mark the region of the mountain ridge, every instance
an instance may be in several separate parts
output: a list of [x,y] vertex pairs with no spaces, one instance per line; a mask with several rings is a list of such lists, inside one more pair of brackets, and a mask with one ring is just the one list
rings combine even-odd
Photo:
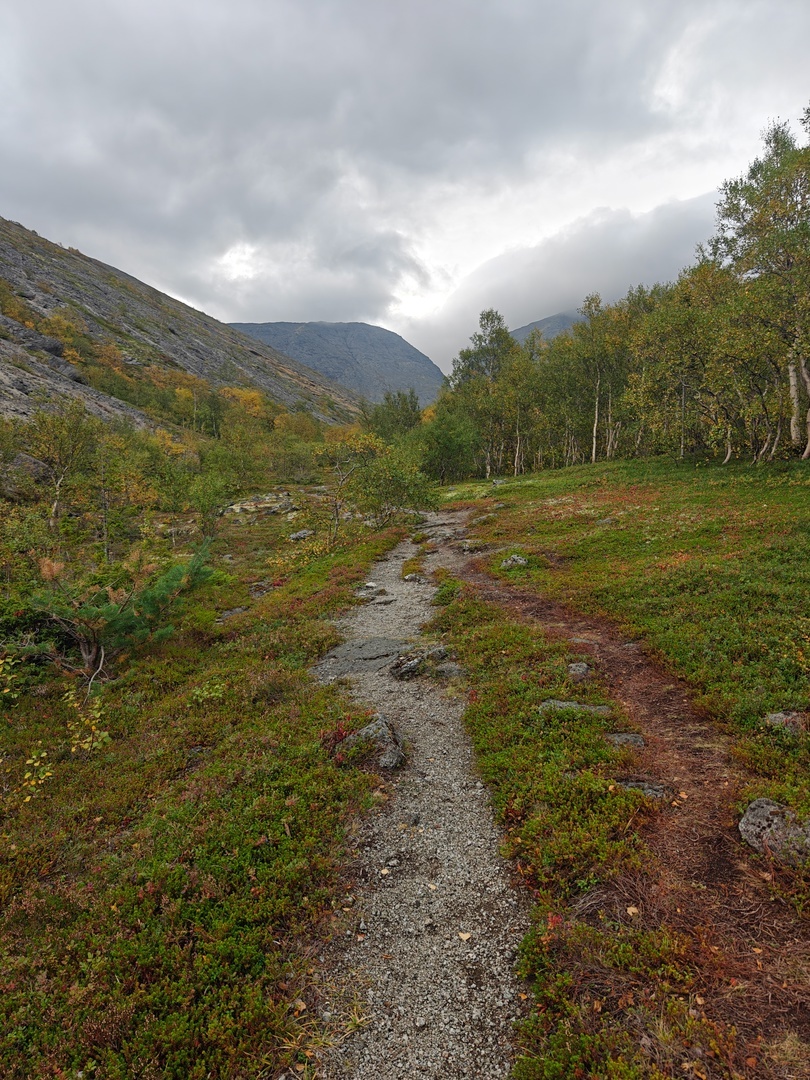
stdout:
[[25,419],[39,408],[67,397],[81,397],[91,411],[109,420],[114,414],[144,424],[149,418],[125,399],[92,388],[78,356],[46,330],[54,320],[67,319],[73,329],[97,351],[111,345],[118,351],[121,380],[150,376],[162,378],[174,370],[218,388],[229,386],[258,389],[284,408],[306,407],[322,421],[347,420],[357,415],[360,403],[355,395],[297,361],[120,270],[73,249],[59,246],[16,222],[0,219],[0,415]]
[[280,321],[260,323],[235,322],[228,325],[266,343],[375,403],[381,401],[386,391],[414,389],[422,406],[434,401],[444,380],[443,373],[430,359],[395,332],[364,322],[330,322],[326,321],[292,322]]
[[547,341],[570,329],[576,323],[582,321],[582,317],[577,312],[559,312],[549,316],[529,323],[510,331],[513,337],[522,344],[534,329],[540,330]]

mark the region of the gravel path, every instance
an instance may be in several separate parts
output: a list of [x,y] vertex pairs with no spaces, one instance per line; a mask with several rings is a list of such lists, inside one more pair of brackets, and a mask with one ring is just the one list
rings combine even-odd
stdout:
[[[382,807],[368,818],[358,836],[352,889],[322,959],[320,1014],[336,1033],[355,1027],[321,1056],[316,1075],[324,1080],[407,1078],[506,1078],[514,1057],[512,1023],[523,1011],[522,986],[513,973],[515,951],[528,926],[528,897],[512,882],[509,864],[498,855],[499,838],[486,791],[475,774],[472,749],[461,719],[465,702],[446,678],[393,679],[389,665],[431,617],[432,584],[401,580],[402,562],[418,552],[408,541],[375,566],[369,579],[386,590],[339,622],[347,643],[319,665],[318,676],[325,681],[348,675],[356,697],[391,721],[408,746],[408,763],[391,778]],[[453,565],[462,558],[457,542],[464,524],[461,514],[431,514],[425,530],[438,545],[427,565]]]

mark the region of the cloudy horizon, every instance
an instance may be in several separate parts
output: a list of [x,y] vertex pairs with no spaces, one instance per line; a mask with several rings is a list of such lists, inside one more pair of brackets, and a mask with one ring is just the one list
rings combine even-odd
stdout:
[[399,332],[445,369],[473,330],[481,308],[495,306],[513,327],[577,306],[589,291],[614,300],[634,285],[672,279],[712,231],[716,190],[722,181],[741,172],[759,151],[761,130],[774,118],[795,123],[810,99],[806,60],[810,7],[802,0],[615,0],[573,0],[563,10],[549,2],[413,0],[407,8],[364,0],[173,0],[141,3],[33,0],[0,6],[0,123],[5,166],[0,177],[0,214],[128,272],[225,321],[368,321]]

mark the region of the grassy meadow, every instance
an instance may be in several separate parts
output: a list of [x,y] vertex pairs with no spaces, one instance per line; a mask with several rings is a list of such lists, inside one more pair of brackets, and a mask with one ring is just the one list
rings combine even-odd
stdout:
[[[228,519],[213,547],[214,576],[186,600],[172,638],[131,652],[103,693],[102,726],[110,741],[71,753],[68,735],[71,707],[62,697],[63,681],[15,682],[11,667],[6,682],[21,689],[19,700],[4,703],[0,728],[5,812],[0,820],[0,1075],[9,1080],[76,1077],[137,1078],[274,1077],[286,1066],[307,1075],[313,1025],[305,1006],[308,966],[303,940],[334,903],[343,838],[355,815],[374,801],[375,778],[356,766],[337,767],[329,753],[329,733],[361,725],[364,714],[337,689],[313,684],[306,667],[338,640],[328,618],[351,602],[352,590],[370,563],[395,542],[398,532],[345,528],[338,548],[290,544],[285,537],[297,526],[268,517],[250,525]],[[247,610],[218,624],[217,613],[237,607]]]
[[[524,1053],[514,1071],[519,1080],[553,1080],[574,1077],[617,1078],[799,1076],[810,1064],[810,1046],[763,1042],[754,1057],[729,1023],[719,1023],[703,1007],[706,984],[736,985],[729,957],[709,951],[701,936],[635,919],[589,908],[589,897],[632,891],[654,864],[643,838],[645,825],[659,810],[638,792],[615,787],[615,773],[631,761],[603,737],[628,722],[615,702],[613,721],[567,709],[538,720],[537,707],[546,698],[608,704],[598,681],[573,686],[567,664],[580,659],[575,644],[550,639],[537,627],[510,620],[502,608],[480,601],[474,589],[447,577],[433,630],[445,633],[470,673],[470,703],[466,716],[483,776],[490,787],[506,834],[506,847],[535,898],[534,926],[523,945],[523,973],[533,982],[536,1006],[521,1030]],[[491,484],[456,485],[453,497],[480,501],[470,535],[495,549],[481,557],[495,576],[561,600],[577,610],[609,615],[631,639],[640,639],[665,668],[690,680],[697,700],[732,737],[732,750],[751,777],[739,806],[759,795],[785,802],[802,814],[810,813],[808,738],[766,725],[768,711],[809,708],[808,617],[810,602],[810,476],[806,466],[726,467],[661,460],[569,469]],[[772,883],[773,894],[803,913],[809,900],[806,877],[799,871]],[[526,567],[500,568],[508,553],[524,555]]]
[[[339,905],[346,832],[374,804],[377,778],[356,765],[337,766],[329,754],[330,733],[360,726],[365,717],[339,688],[315,685],[306,668],[338,640],[328,617],[351,604],[353,587],[404,532],[347,525],[331,550],[314,539],[295,546],[285,539],[295,526],[278,516],[245,523],[225,517],[211,551],[214,576],[184,600],[173,637],[129,652],[102,693],[104,744],[71,752],[71,704],[63,698],[64,678],[28,680],[13,667],[0,669],[0,746],[4,807],[0,825],[0,1075],[9,1079],[90,1077],[189,1080],[313,1075],[312,1052],[323,1035],[306,1005],[310,946],[325,915]],[[444,491],[447,502],[474,505],[470,536],[498,550],[481,556],[495,575],[613,619],[692,685],[699,701],[733,735],[734,751],[751,772],[750,796],[767,795],[810,815],[807,739],[765,725],[766,712],[810,706],[810,475],[806,465],[718,466],[662,460],[571,468],[498,483],[464,483]],[[536,902],[534,927],[523,946],[522,965],[538,1000],[522,1030],[518,1079],[754,1076],[740,1061],[736,1036],[695,1009],[696,971],[688,939],[673,931],[571,916],[579,900],[597,886],[642,874],[648,855],[640,826],[655,812],[640,793],[610,784],[624,753],[605,742],[606,719],[563,710],[537,725],[535,708],[544,698],[573,696],[568,670],[576,649],[508,617],[448,576],[439,589],[432,633],[442,635],[469,672],[468,726],[506,838],[505,843]],[[576,688],[577,700],[608,703],[597,681]],[[499,565],[510,551],[526,556],[528,566],[505,571]],[[808,890],[796,874],[791,899],[802,910]],[[220,612],[246,608],[221,622]]]
[[476,528],[476,536],[528,556],[527,568],[499,571],[501,557],[490,560],[493,572],[516,582],[524,582],[583,611],[604,612],[616,620],[630,637],[641,637],[671,670],[690,681],[700,703],[737,734],[739,755],[763,778],[758,791],[810,815],[806,743],[763,723],[768,712],[810,709],[810,470],[800,462],[754,467],[734,464],[676,463],[662,459],[582,467],[540,474],[496,487],[495,498],[507,506]]

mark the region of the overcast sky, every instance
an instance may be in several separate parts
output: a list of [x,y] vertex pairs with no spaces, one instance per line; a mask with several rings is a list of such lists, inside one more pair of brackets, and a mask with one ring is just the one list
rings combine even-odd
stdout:
[[513,327],[578,305],[588,291],[615,299],[640,282],[672,279],[712,230],[714,193],[723,179],[739,174],[758,152],[761,130],[774,117],[795,122],[810,99],[810,2],[803,0],[291,0],[0,0],[0,214],[102,259],[226,321],[365,320],[399,331],[446,370],[485,307],[496,306]]

